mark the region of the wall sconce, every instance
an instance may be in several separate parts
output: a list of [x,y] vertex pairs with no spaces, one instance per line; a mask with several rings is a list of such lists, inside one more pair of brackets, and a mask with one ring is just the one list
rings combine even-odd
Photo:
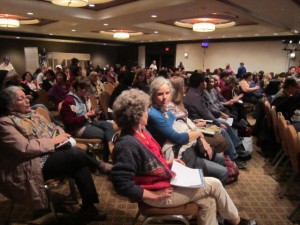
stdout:
[[185,59],[186,58],[188,58],[188,53],[186,51],[184,54]]
[[296,57],[296,52],[294,51],[292,51],[289,55],[290,58],[293,59]]

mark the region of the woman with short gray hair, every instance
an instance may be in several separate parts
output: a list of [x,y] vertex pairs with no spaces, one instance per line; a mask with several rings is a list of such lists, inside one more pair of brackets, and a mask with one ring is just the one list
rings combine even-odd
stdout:
[[[229,224],[236,225],[256,225],[255,221],[240,218],[236,207],[219,180],[211,177],[205,177],[205,188],[200,188],[172,187],[170,183],[171,178],[177,175],[170,170],[174,160],[170,161],[166,161],[163,156],[159,145],[145,129],[148,119],[149,97],[143,91],[132,89],[123,92],[115,101],[113,107],[113,113],[116,123],[121,129],[121,134],[115,145],[113,157],[114,163],[111,173],[111,179],[117,193],[128,198],[133,201],[143,202],[154,207],[166,208],[175,207],[186,204],[190,202],[195,202],[199,207],[197,218],[197,225],[215,225],[218,223],[216,219],[216,209],[220,214]],[[179,163],[184,164],[180,159],[174,159]]]

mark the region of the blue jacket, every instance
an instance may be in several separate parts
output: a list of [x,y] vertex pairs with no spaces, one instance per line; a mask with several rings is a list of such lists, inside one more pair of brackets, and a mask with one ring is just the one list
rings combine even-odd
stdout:
[[189,137],[188,133],[179,133],[174,130],[172,126],[176,118],[172,112],[168,110],[167,113],[169,118],[165,117],[162,112],[153,107],[151,107],[149,113],[147,129],[158,143],[163,147],[164,143],[168,140],[175,144],[179,144],[181,145],[185,144],[189,142]]

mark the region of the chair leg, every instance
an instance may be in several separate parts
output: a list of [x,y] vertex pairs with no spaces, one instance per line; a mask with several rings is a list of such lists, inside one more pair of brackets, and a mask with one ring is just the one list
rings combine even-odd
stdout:
[[70,193],[73,200],[75,204],[78,204],[79,202],[77,197],[76,188],[74,181],[72,178],[69,178],[68,181],[70,189]]
[[45,185],[45,188],[49,203],[49,207],[55,218],[55,221],[58,222],[58,216],[56,210],[55,211],[53,200],[50,189],[48,185]]
[[285,184],[284,184],[279,193],[279,197],[282,198],[284,197],[290,184],[294,181],[297,176],[297,172],[293,171],[292,175],[290,177]]
[[135,225],[137,222],[140,215],[140,211],[139,209],[136,215],[133,220],[132,225]]
[[275,165],[275,164],[282,154],[284,154],[283,150],[279,150],[275,157],[274,158],[271,162],[271,165]]
[[269,175],[274,175],[276,172],[277,167],[278,167],[286,155],[284,152],[276,163],[274,167],[272,172],[269,173]]
[[295,223],[296,222],[296,218],[295,218],[300,212],[300,202],[295,209],[293,211],[288,217],[289,220],[291,220],[291,222]]
[[279,179],[284,173],[286,169],[287,168],[290,161],[289,157],[288,160],[287,158],[279,172],[278,173],[278,181]]
[[15,201],[13,200],[12,199],[11,204],[9,210],[8,216],[4,223],[5,225],[9,225],[10,223],[11,218],[14,207]]
[[150,223],[151,221],[156,220],[163,220],[161,221],[167,220],[171,221],[173,220],[180,221],[186,225],[190,225],[189,221],[183,216],[181,215],[165,215],[161,216],[152,216],[148,217],[143,221],[142,225],[146,225]]

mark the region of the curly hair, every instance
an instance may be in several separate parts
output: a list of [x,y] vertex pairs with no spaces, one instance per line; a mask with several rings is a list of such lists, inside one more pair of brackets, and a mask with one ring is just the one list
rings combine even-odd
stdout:
[[123,91],[121,95],[118,96],[113,105],[113,115],[114,119],[118,126],[124,130],[128,130],[134,126],[134,125],[138,124],[145,111],[148,108],[150,100],[148,95],[144,92],[140,90],[136,89],[132,89],[124,91]]

